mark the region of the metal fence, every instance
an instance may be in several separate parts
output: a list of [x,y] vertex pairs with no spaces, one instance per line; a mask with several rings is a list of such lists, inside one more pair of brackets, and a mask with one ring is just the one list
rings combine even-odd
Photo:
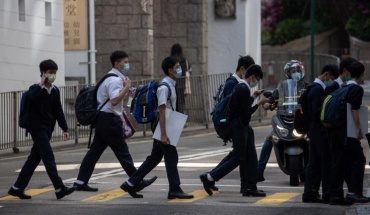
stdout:
[[[187,126],[192,126],[196,125],[208,128],[209,123],[211,122],[210,115],[214,105],[213,99],[219,86],[223,83],[230,74],[219,74],[215,75],[194,75],[190,77],[191,87],[191,94],[185,96],[183,101],[179,100],[180,104],[184,106],[184,111],[188,116]],[[24,129],[18,127],[18,122],[19,108],[22,91],[12,92],[0,93],[0,106],[1,110],[0,117],[1,128],[0,143],[0,149],[15,148],[32,144],[30,136],[26,137]],[[262,67],[265,74],[262,82],[259,88],[264,88],[269,86],[275,87],[280,80],[286,79],[283,69],[285,64],[292,59],[300,60],[304,65],[306,69],[306,80],[310,81],[310,55],[306,53],[283,52],[285,53],[263,53],[262,58]],[[80,89],[85,86],[80,85],[78,86],[72,86],[60,87],[61,98],[64,111],[69,129],[70,137],[75,140],[76,145],[81,138],[85,138],[89,136],[89,126],[77,126],[74,110],[74,105],[75,99]],[[318,75],[324,65],[330,63],[339,65],[339,58],[331,55],[321,54],[315,54],[314,77]],[[137,124],[135,120],[131,116],[131,120],[138,132],[142,132],[145,137],[150,130],[150,126],[146,124]],[[62,141],[62,131],[57,125],[51,141]],[[260,109],[252,116],[252,120],[260,120],[266,115],[265,111]],[[137,86],[148,83],[153,80],[142,80],[138,81],[132,81],[132,86]],[[176,82],[186,82],[180,78]],[[129,114],[128,108],[125,104],[126,110]]]
[[[207,129],[211,120],[210,117],[210,113],[213,107],[214,103],[213,97],[218,89],[219,85],[223,83],[230,74],[219,74],[215,75],[195,75],[190,77],[191,87],[191,94],[185,96],[184,104],[185,112],[188,116],[187,126],[195,126],[193,125],[203,126]],[[32,145],[31,135],[25,136],[25,130],[19,127],[18,126],[18,121],[20,101],[22,95],[22,91],[10,92],[0,93],[0,98],[1,116],[0,120],[1,126],[0,145],[0,149],[15,148],[23,146]],[[74,110],[75,99],[80,89],[85,86],[80,85],[78,86],[72,86],[60,87],[61,99],[68,126],[69,128],[70,138],[75,140],[75,144],[79,143],[80,138],[85,138],[89,136],[89,126],[77,126],[77,123]],[[134,118],[130,117],[136,129],[145,137],[150,128],[150,126],[146,124],[137,124]],[[52,137],[52,141],[62,141],[62,131],[57,125]],[[252,120],[261,120],[265,112],[257,111],[252,118]],[[153,80],[142,80],[138,81],[132,81],[132,86],[137,86],[148,83]],[[126,112],[130,112],[126,104]],[[181,78],[176,81],[181,82]]]

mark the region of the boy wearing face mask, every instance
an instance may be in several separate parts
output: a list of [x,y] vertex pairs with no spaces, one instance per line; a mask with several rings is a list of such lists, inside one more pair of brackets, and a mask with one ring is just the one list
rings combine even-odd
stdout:
[[[305,179],[304,192],[302,196],[302,201],[305,203],[322,203],[320,202],[328,203],[330,195],[331,155],[329,140],[326,129],[322,125],[320,119],[321,108],[326,95],[326,88],[330,87],[334,84],[334,80],[338,77],[338,67],[335,65],[325,65],[322,70],[321,73],[314,81],[305,93],[307,93],[307,112],[310,119],[310,123],[307,135],[310,139],[308,164],[305,170]],[[322,199],[317,195],[319,187],[317,185],[320,180],[322,183]]]
[[133,198],[143,198],[143,195],[137,194],[137,190],[135,188],[142,179],[160,163],[164,156],[164,159],[169,185],[168,199],[190,199],[195,197],[182,191],[177,165],[178,161],[178,155],[177,148],[170,144],[170,140],[166,132],[166,108],[176,110],[176,92],[175,87],[177,78],[181,77],[182,73],[181,67],[177,58],[173,57],[167,57],[162,62],[162,69],[166,77],[161,81],[167,83],[171,91],[171,97],[167,100],[169,93],[169,88],[163,85],[158,88],[156,94],[158,101],[158,105],[159,119],[156,119],[152,124],[153,133],[157,125],[160,126],[161,134],[161,140],[159,141],[154,139],[151,154],[146,159],[135,173],[126,181],[121,185],[121,189],[129,193]]
[[[219,165],[208,173],[204,173],[200,175],[200,179],[206,192],[211,196],[213,193],[214,181],[218,181],[228,174],[240,165],[240,167],[245,169],[239,173],[244,174],[242,183],[243,185],[243,196],[262,197],[267,195],[265,193],[257,189],[257,157],[254,140],[254,134],[253,130],[249,124],[253,110],[251,99],[250,84],[252,83],[259,82],[263,77],[263,73],[261,67],[258,65],[250,65],[246,71],[244,78],[244,80],[235,87],[231,100],[230,107],[230,124],[229,124],[232,135],[233,146],[233,150],[221,161],[222,165]],[[244,67],[246,62],[242,60],[239,61],[243,62],[240,67]]]
[[[232,92],[235,86],[239,83],[246,83],[246,82],[243,77],[245,76],[247,69],[251,66],[255,64],[254,60],[251,56],[247,55],[239,58],[237,67],[235,73],[226,80],[223,93],[223,97],[225,97]],[[243,193],[244,188],[245,184],[245,172],[244,163],[241,163],[239,167],[240,176],[241,180],[241,184],[240,193]],[[253,105],[251,110],[252,114],[258,109],[259,105],[260,105],[266,102],[267,100],[266,98],[262,98]],[[256,90],[250,98],[250,103],[253,104],[254,100],[262,94],[263,90]],[[222,165],[229,159],[230,155],[224,158],[215,168],[215,169]],[[259,81],[254,81],[256,82],[252,82],[248,85],[252,88],[257,86],[258,82]],[[214,185],[215,182],[213,180],[213,185],[211,186],[212,190],[218,191],[218,187]]]
[[[95,166],[102,154],[108,146],[111,148],[128,176],[131,176],[136,170],[123,133],[123,124],[121,116],[123,109],[123,100],[126,98],[131,86],[131,80],[123,75],[128,72],[129,67],[128,54],[122,51],[115,51],[110,55],[110,60],[113,68],[107,73],[115,75],[107,78],[102,82],[98,89],[97,96],[98,107],[105,103],[105,101],[109,100],[101,109],[97,117],[95,124],[95,133],[93,141],[89,150],[82,161],[77,179],[74,184],[77,191],[97,192],[99,188],[93,188],[88,185],[89,180],[93,172]],[[144,179],[136,189],[142,189],[155,181],[156,177],[149,179]]]
[[32,85],[29,89],[26,98],[28,106],[27,132],[31,134],[32,139],[34,143],[31,150],[30,154],[21,170],[15,183],[8,192],[10,195],[19,197],[21,199],[31,199],[31,196],[24,193],[24,191],[28,184],[32,176],[35,169],[42,159],[49,177],[50,178],[55,189],[55,193],[58,200],[71,193],[76,189],[66,187],[58,174],[53,151],[50,144],[50,140],[56,123],[56,121],[63,131],[64,140],[68,140],[69,138],[68,128],[61,104],[59,90],[53,83],[56,77],[56,73],[58,69],[57,65],[54,61],[49,59],[41,62],[39,66],[41,74],[41,80],[39,84]]
[[346,58],[342,60],[341,61],[339,67],[339,77],[335,80],[339,85],[339,87],[346,85],[347,81],[351,80],[351,77],[348,69],[349,67],[352,63],[358,61],[352,58]]

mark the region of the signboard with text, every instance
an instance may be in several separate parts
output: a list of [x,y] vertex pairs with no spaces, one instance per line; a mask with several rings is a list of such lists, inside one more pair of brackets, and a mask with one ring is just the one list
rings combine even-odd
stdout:
[[64,0],[64,40],[65,50],[87,50],[87,9],[86,0]]

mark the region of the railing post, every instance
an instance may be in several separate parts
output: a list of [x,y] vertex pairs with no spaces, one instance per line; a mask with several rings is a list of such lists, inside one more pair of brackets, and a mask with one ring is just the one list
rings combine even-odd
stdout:
[[18,117],[17,109],[18,111],[16,92],[12,92],[13,98],[13,137],[14,141],[13,150],[14,153],[19,153],[18,143],[17,132],[18,134],[18,130],[17,115]]
[[[74,118],[75,124],[75,142],[76,146],[78,144],[79,134],[78,123],[76,117]],[[74,90],[74,98],[76,98],[79,91],[79,85],[78,85],[73,88]]]
[[208,105],[209,103],[207,97],[208,99],[208,86],[207,75],[202,75],[201,77],[200,75],[202,86],[202,103],[205,120],[205,125],[207,130],[209,128],[208,121],[209,123],[208,116],[209,118],[208,113],[209,108]]

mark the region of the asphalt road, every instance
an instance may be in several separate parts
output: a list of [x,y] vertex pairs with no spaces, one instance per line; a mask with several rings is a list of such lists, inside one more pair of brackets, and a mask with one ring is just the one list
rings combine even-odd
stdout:
[[[198,131],[196,135],[182,137],[178,146],[179,158],[179,168],[182,189],[186,192],[194,194],[196,198],[190,201],[178,200],[167,200],[168,184],[165,168],[163,162],[146,177],[158,176],[157,180],[152,186],[148,187],[141,192],[145,197],[141,199],[134,199],[123,191],[118,188],[127,178],[111,150],[107,149],[99,161],[89,184],[100,189],[94,193],[76,191],[60,200],[56,199],[50,180],[43,168],[42,164],[37,168],[27,189],[33,196],[31,200],[21,200],[9,197],[6,193],[18,175],[18,171],[24,163],[28,154],[27,149],[23,149],[19,155],[0,154],[0,214],[79,214],[83,215],[102,214],[164,214],[179,215],[228,214],[256,214],[260,215],[281,214],[369,214],[370,204],[356,204],[350,207],[334,206],[322,204],[305,204],[301,201],[303,189],[303,183],[296,187],[290,187],[289,182],[289,176],[285,175],[277,166],[274,154],[272,154],[265,174],[266,181],[258,184],[258,188],[264,190],[267,194],[266,198],[243,197],[239,192],[240,188],[239,170],[236,169],[216,184],[221,189],[211,197],[206,194],[199,179],[199,174],[210,170],[230,151],[230,145],[224,147],[213,131]],[[66,185],[72,185],[78,173],[78,166],[87,150],[84,145],[72,146],[60,147],[54,149],[59,172]],[[131,139],[129,143],[130,151],[137,166],[144,160],[150,152],[152,140]],[[254,127],[255,132],[257,153],[259,154],[262,142],[270,130],[270,126]],[[364,187],[369,189],[368,193],[370,196],[370,171],[367,166],[364,183]],[[362,142],[369,162],[370,150],[366,142]]]

